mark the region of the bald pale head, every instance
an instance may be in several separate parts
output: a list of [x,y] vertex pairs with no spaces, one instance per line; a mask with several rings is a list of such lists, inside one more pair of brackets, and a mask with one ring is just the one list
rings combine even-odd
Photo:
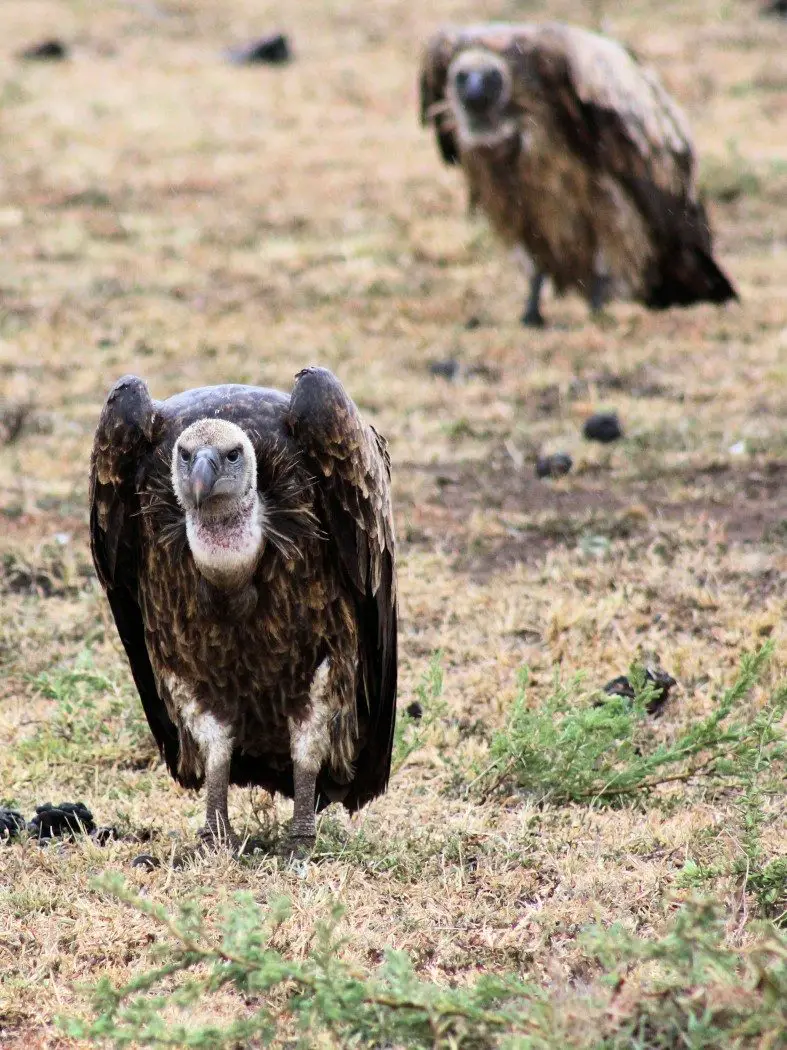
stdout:
[[512,93],[511,73],[503,57],[485,48],[472,48],[460,52],[449,65],[446,93],[448,100],[457,119],[460,138],[467,146],[492,146],[512,133],[514,126],[511,120],[505,116]]
[[181,433],[174,445],[171,466],[172,485],[177,500],[187,513],[195,512],[202,516],[215,518],[232,517],[256,489],[257,477],[256,456],[248,435],[238,426],[225,420],[207,418],[195,422]]

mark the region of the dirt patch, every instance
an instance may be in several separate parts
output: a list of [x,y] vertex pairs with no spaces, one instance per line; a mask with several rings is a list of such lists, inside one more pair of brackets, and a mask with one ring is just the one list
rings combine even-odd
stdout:
[[[676,525],[687,525],[687,535],[695,528],[719,527],[718,541],[738,544],[783,543],[787,518],[787,463],[771,462],[745,467],[715,464],[703,469],[676,470],[656,480],[620,479],[610,471],[595,469],[557,482],[540,480],[515,467],[504,448],[495,451],[488,462],[444,465],[403,465],[433,477],[433,496],[412,511],[413,526],[405,538],[410,543],[436,545],[456,555],[455,569],[479,574],[495,572],[517,562],[538,563],[555,547],[571,548],[585,542],[648,537],[651,541],[663,533],[674,534]],[[471,524],[477,514],[497,520],[486,536]],[[676,491],[684,491],[687,498],[676,498]]]

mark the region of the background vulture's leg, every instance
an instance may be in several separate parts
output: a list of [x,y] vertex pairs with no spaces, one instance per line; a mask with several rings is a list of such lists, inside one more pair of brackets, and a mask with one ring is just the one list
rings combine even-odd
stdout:
[[605,274],[596,273],[593,277],[591,285],[590,298],[590,306],[593,313],[598,315],[603,310],[608,300],[608,295],[611,282],[611,278]]
[[325,659],[316,670],[310,691],[311,707],[303,719],[289,719],[290,748],[294,774],[294,806],[291,830],[291,846],[294,852],[302,855],[314,846],[316,835],[315,806],[316,780],[329,751],[330,742],[329,729],[329,708],[326,697],[330,663]]
[[521,320],[523,325],[531,327],[545,327],[545,322],[540,309],[540,298],[545,279],[545,275],[542,271],[537,271],[532,275],[529,294]]

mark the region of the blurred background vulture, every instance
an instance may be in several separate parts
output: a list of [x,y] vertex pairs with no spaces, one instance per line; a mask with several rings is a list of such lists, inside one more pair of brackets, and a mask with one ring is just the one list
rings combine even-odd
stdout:
[[91,538],[93,555],[152,731],[172,775],[185,787],[206,789],[206,838],[239,844],[228,822],[228,784],[253,784],[295,798],[292,833],[296,845],[314,843],[316,809],[339,800],[352,812],[385,790],[389,776],[395,714],[397,663],[397,609],[389,460],[385,442],[363,420],[338,381],[328,370],[311,368],[299,373],[291,395],[247,386],[219,386],[188,391],[161,402],[152,400],[144,381],[132,376],[119,380],[109,394],[96,432],[91,469]]
[[443,161],[462,164],[472,203],[480,205],[503,241],[521,254],[532,279],[522,321],[541,326],[540,293],[547,276],[558,293],[576,288],[596,311],[611,297],[633,298],[654,309],[705,301],[720,303],[736,297],[734,288],[712,257],[711,236],[705,211],[697,195],[695,154],[685,117],[654,76],[616,42],[575,27],[559,24],[491,24],[468,28],[445,28],[427,44],[421,71],[421,122],[433,124]]

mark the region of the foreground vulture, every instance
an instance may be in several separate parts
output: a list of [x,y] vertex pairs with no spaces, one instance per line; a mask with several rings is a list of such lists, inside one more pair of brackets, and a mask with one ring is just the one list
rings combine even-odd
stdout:
[[463,29],[447,28],[437,33],[427,45],[421,69],[421,123],[434,123],[440,153],[447,164],[462,163],[472,203],[480,205],[503,241],[523,255],[531,275],[530,293],[522,320],[527,324],[541,326],[540,293],[547,276],[559,294],[574,287],[586,297],[595,312],[611,297],[633,298],[652,308],[736,299],[736,291],[713,259],[708,221],[697,192],[695,155],[685,117],[653,74],[613,41],[566,24],[492,24]]
[[228,822],[228,784],[256,785],[294,798],[292,837],[296,848],[307,848],[315,836],[315,810],[337,800],[353,812],[386,789],[390,769],[397,675],[397,616],[395,559],[390,493],[390,463],[385,442],[363,419],[337,379],[326,369],[309,368],[299,373],[291,395],[250,386],[228,385],[191,390],[160,402],[152,400],[143,380],[125,376],[111,389],[96,431],[91,470],[91,544],[96,569],[107,596],[151,730],[173,777],[186,788],[205,786],[207,809],[203,838],[240,845]]

